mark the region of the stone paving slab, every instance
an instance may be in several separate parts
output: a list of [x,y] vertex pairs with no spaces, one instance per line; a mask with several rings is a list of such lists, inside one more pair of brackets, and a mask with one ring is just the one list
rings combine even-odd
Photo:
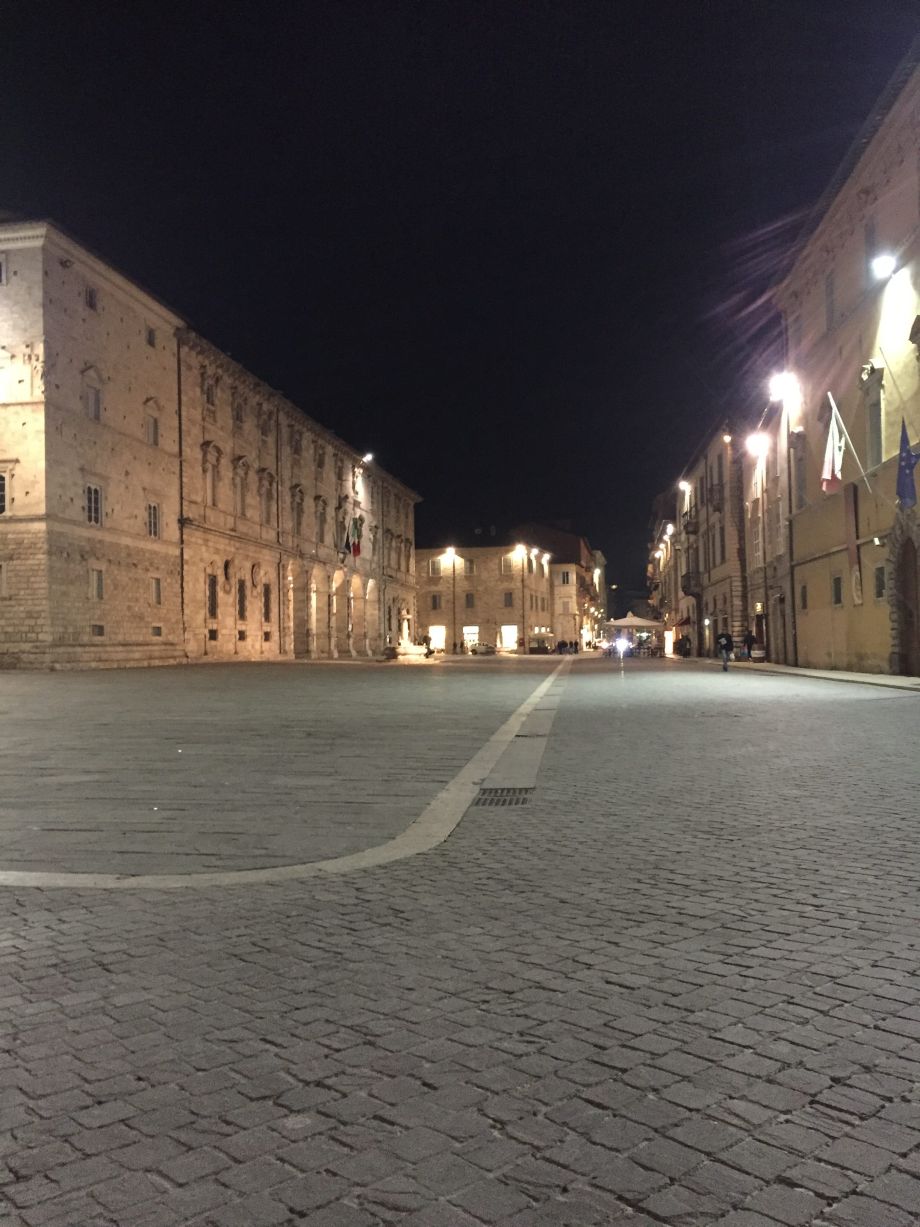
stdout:
[[13,870],[168,874],[270,867],[346,855],[387,840],[404,830],[551,669],[546,663],[522,661],[509,668],[452,677],[449,702],[443,672],[420,670],[411,674],[411,705],[405,703],[407,674],[384,665],[290,667],[256,665],[54,674],[0,673],[0,866]]
[[[502,811],[472,807],[449,840],[432,851],[392,865],[319,882],[181,892],[0,891],[0,1192],[15,1224],[93,1227],[268,1225],[536,1225],[910,1227],[920,1221],[920,885],[913,696],[900,692],[639,662],[634,669],[577,661],[564,685],[530,804]],[[405,671],[408,705],[424,673]]]

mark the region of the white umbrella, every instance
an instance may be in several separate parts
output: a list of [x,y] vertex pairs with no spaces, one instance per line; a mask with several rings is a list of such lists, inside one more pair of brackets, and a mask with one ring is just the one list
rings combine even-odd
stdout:
[[655,629],[660,630],[664,629],[661,622],[638,617],[630,611],[625,617],[617,619],[608,620],[607,625],[611,627],[630,629]]

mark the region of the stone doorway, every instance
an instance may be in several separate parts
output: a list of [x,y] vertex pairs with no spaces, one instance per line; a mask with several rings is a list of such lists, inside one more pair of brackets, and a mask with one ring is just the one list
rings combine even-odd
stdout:
[[897,556],[896,579],[898,634],[898,673],[909,676],[920,676],[920,576],[918,572],[918,551],[912,539],[908,538],[902,542]]

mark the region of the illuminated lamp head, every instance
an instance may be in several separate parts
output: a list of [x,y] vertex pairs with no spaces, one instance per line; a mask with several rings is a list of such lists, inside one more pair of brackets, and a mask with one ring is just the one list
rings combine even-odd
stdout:
[[889,253],[882,253],[873,258],[870,266],[874,278],[879,281],[884,281],[890,278],[894,272],[896,267],[896,260],[894,256]]

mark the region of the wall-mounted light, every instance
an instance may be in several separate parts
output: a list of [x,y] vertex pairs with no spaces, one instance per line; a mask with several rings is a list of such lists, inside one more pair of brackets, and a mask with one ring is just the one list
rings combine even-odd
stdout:
[[894,256],[889,253],[882,253],[872,259],[870,267],[874,278],[879,281],[884,281],[891,277],[895,270],[896,266],[896,260]]
[[525,545],[519,543],[515,546],[514,555],[516,558],[521,559],[526,556],[527,550]]
[[732,435],[729,433],[724,433],[722,437],[723,443],[727,444],[731,443],[732,439]]
[[666,534],[668,537],[672,536],[675,530],[675,527],[673,523],[667,523],[665,530]]
[[362,458],[362,464],[368,464],[373,461],[373,453],[367,452]]
[[681,480],[678,484],[678,489],[685,493],[689,493],[691,489],[691,486],[689,482],[685,480]]
[[453,561],[456,556],[456,551],[454,547],[448,547],[445,551],[444,558],[449,562]]
[[761,458],[767,454],[770,444],[769,436],[762,432],[753,432],[746,440],[746,447],[750,455],[756,458]]

